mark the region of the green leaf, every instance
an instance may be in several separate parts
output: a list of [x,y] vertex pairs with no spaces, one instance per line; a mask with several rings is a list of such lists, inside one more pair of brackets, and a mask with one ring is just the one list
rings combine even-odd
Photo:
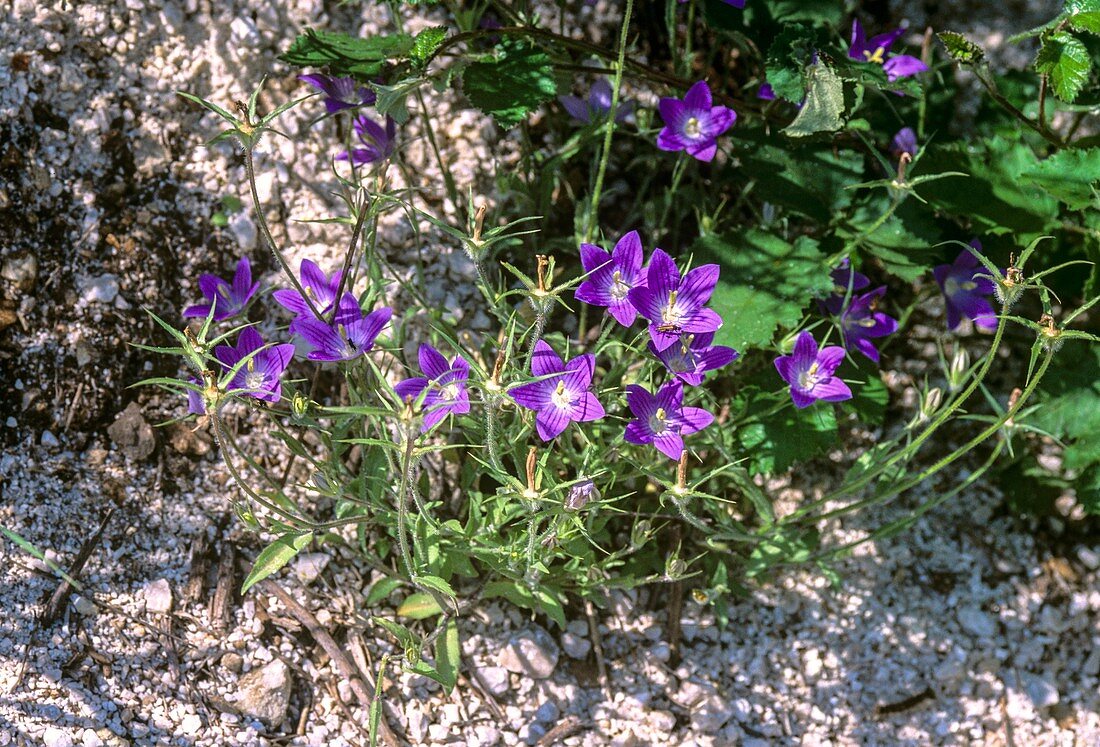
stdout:
[[456,618],[452,618],[448,620],[446,631],[436,639],[435,646],[436,670],[440,675],[441,683],[449,695],[455,686],[461,665],[461,648]]
[[501,127],[510,128],[524,120],[530,112],[556,95],[557,88],[549,56],[538,48],[508,38],[496,47],[496,59],[472,63],[463,73],[463,90],[472,103],[483,112],[492,116]]
[[251,571],[242,585],[241,594],[247,592],[249,588],[281,569],[304,548],[309,544],[313,536],[311,531],[304,533],[287,533],[277,539],[261,551]]
[[759,415],[761,419],[747,424],[738,433],[743,453],[749,457],[749,470],[751,474],[769,474],[782,473],[795,464],[809,459],[835,443],[837,435],[837,425],[833,406],[827,403],[818,403],[805,409],[796,409],[791,405],[768,415],[776,400],[773,396],[763,396],[749,402],[748,411],[750,415]]
[[1087,49],[1081,41],[1068,32],[1062,31],[1044,36],[1035,63],[1036,70],[1049,76],[1051,85],[1056,95],[1065,102],[1072,103],[1087,82],[1092,65]]
[[776,95],[793,103],[799,103],[806,94],[807,76],[806,67],[811,64],[815,53],[823,40],[819,39],[819,34],[812,27],[801,24],[790,24],[777,36],[769,48],[766,61],[766,76]]
[[1067,21],[1070,26],[1077,30],[1100,34],[1100,0],[1067,0],[1065,7],[1065,12],[1068,16]]
[[409,115],[407,104],[407,98],[423,84],[424,78],[414,77],[399,81],[392,85],[372,84],[372,88],[376,91],[377,97],[375,106],[379,114],[391,116],[397,124],[403,124],[408,121]]
[[416,576],[416,582],[423,586],[443,594],[448,597],[453,599],[457,596],[449,583],[442,578],[431,575]]
[[945,31],[936,35],[944,45],[950,57],[956,62],[967,65],[978,65],[984,58],[985,54],[983,49],[960,33]]
[[1097,206],[1097,190],[1100,186],[1100,147],[1080,150],[1074,149],[1062,150],[1041,162],[1037,168],[1024,172],[1024,176],[1030,179],[1037,185],[1073,210],[1081,210]]
[[825,295],[831,287],[828,268],[815,240],[806,236],[799,237],[794,244],[759,230],[752,229],[741,234],[703,236],[692,246],[698,262],[709,261],[717,262],[722,267],[719,282],[712,299],[712,306],[726,321],[716,334],[715,343],[732,346],[743,353],[749,348],[766,346],[771,342],[778,327],[793,328],[801,321],[802,311],[815,296]]
[[419,592],[408,595],[397,610],[397,615],[416,620],[424,619],[441,614],[442,610],[431,595],[423,592]]
[[390,59],[402,59],[410,55],[414,47],[414,39],[406,33],[362,38],[310,28],[296,38],[280,59],[293,65],[304,67],[328,66],[334,75],[353,75],[363,78],[370,78],[381,72],[384,62]]
[[843,126],[844,104],[843,83],[832,69],[819,60],[808,69],[808,89],[804,104],[795,119],[783,132],[790,137],[803,137],[822,132],[834,132]]
[[405,649],[418,644],[418,639],[408,628],[401,624],[378,616],[371,617],[373,622],[383,628],[392,635],[400,643],[401,648]]
[[1075,487],[1078,501],[1087,513],[1093,515],[1100,515],[1100,464],[1095,464],[1080,474],[1075,482]]
[[447,37],[447,29],[444,25],[422,29],[414,38],[412,48],[409,53],[410,60],[419,65],[423,65],[442,44]]
[[401,587],[403,583],[400,579],[393,577],[386,577],[381,579],[372,585],[366,597],[365,602],[365,607],[371,607],[388,598],[392,592]]

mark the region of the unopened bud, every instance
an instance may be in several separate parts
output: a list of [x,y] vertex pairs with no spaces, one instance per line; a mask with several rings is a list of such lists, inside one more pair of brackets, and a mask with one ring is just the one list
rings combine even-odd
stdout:
[[305,416],[309,407],[309,399],[299,392],[294,395],[291,403],[293,416],[300,419]]
[[938,387],[934,387],[926,393],[922,404],[921,411],[922,419],[928,420],[939,408],[942,402],[943,394],[942,390]]
[[970,367],[970,358],[966,349],[960,347],[956,351],[949,368],[948,375],[948,383],[951,390],[955,391],[961,388],[968,375]]
[[599,501],[602,495],[592,480],[584,480],[571,488],[565,502],[565,506],[566,510],[579,511],[591,500]]

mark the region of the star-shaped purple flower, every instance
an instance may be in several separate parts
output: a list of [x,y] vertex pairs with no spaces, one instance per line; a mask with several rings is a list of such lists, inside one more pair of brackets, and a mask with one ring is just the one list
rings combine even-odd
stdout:
[[536,411],[536,428],[539,435],[544,441],[552,440],[563,432],[570,422],[595,421],[605,416],[605,410],[590,390],[596,360],[591,353],[572,358],[566,365],[545,341],[539,340],[536,344],[531,362],[532,372],[539,380],[510,389],[507,394],[520,406]]
[[[330,279],[321,270],[317,264],[308,259],[303,259],[300,265],[300,282],[320,314],[324,316],[332,310],[339,288],[342,275],[341,271],[335,271]],[[292,334],[296,333],[302,320],[315,318],[306,300],[296,289],[280,289],[273,293],[274,300],[296,316],[291,323],[289,330]]]
[[863,28],[857,19],[853,19],[851,42],[848,54],[852,59],[883,65],[887,78],[891,81],[925,72],[929,69],[920,59],[907,55],[894,55],[887,59],[886,55],[893,43],[905,33],[906,29],[902,28],[867,39]]
[[658,136],[657,145],[659,149],[667,151],[684,151],[699,160],[709,163],[714,157],[717,150],[716,139],[734,124],[737,116],[733,110],[723,106],[713,106],[711,91],[705,81],[698,81],[688,91],[682,100],[674,98],[662,98],[659,103],[659,111],[665,125]]
[[646,286],[646,278],[643,272],[643,249],[638,231],[631,231],[619,239],[610,255],[606,251],[595,245],[585,243],[580,246],[582,266],[589,277],[576,288],[575,299],[591,305],[607,307],[611,316],[622,325],[628,327],[636,321],[637,313],[628,296],[630,289]]
[[[592,85],[586,100],[574,95],[567,95],[558,97],[559,101],[572,118],[586,124],[606,119],[611,109],[613,93],[610,83],[605,79],[600,78]],[[628,101],[620,100],[616,113],[615,120],[620,123],[624,122],[633,110],[634,104]]]
[[674,380],[662,386],[655,395],[638,385],[628,385],[626,393],[628,405],[635,419],[627,424],[624,437],[626,441],[636,444],[652,444],[662,453],[677,461],[684,451],[683,437],[702,430],[713,422],[714,416],[703,408],[683,407],[683,387],[680,381]]
[[445,419],[448,414],[464,414],[470,412],[470,403],[466,385],[469,375],[469,364],[461,356],[457,356],[451,364],[439,351],[428,344],[421,344],[418,351],[419,365],[426,377],[415,377],[399,382],[394,388],[401,400],[418,400],[424,392],[420,408],[425,413],[421,431],[426,432]]
[[209,274],[201,275],[199,281],[200,290],[210,303],[189,306],[183,310],[183,318],[206,318],[214,306],[213,321],[220,321],[240,314],[246,307],[259,286],[258,282],[253,285],[249,259],[243,256],[238,263],[231,283],[219,277]]
[[782,378],[789,384],[792,401],[797,408],[804,408],[819,400],[833,402],[851,399],[853,395],[849,387],[834,374],[844,357],[844,348],[837,346],[829,346],[819,351],[817,343],[810,332],[804,330],[797,338],[791,355],[775,358],[774,364]]
[[[953,331],[961,324],[963,317],[972,320],[976,326],[989,330],[996,329],[998,322],[995,311],[986,296],[994,292],[995,288],[993,281],[987,277],[978,277],[985,271],[978,259],[968,250],[963,250],[953,263],[936,266],[933,270],[933,274],[945,298],[948,328]],[[969,244],[980,252],[982,247],[976,238]]]
[[834,315],[840,315],[843,309],[844,299],[870,285],[868,277],[852,269],[849,258],[845,257],[835,269],[831,272],[830,276],[833,282],[833,294],[820,303],[827,312]]
[[347,361],[360,357],[372,348],[375,340],[392,316],[392,308],[383,307],[364,316],[356,298],[352,293],[345,293],[340,300],[332,326],[312,318],[299,318],[298,332],[314,349],[306,357],[318,361]]
[[248,327],[242,331],[238,337],[236,346],[217,346],[214,351],[215,356],[228,371],[241,361],[248,358],[245,364],[240,367],[228,386],[228,391],[233,391],[270,402],[277,402],[281,397],[281,384],[280,377],[294,356],[294,346],[290,344],[279,344],[265,348],[262,338],[254,328]]
[[325,94],[324,102],[327,110],[330,114],[343,110],[357,108],[375,103],[377,95],[369,88],[360,84],[354,79],[350,77],[338,77],[322,74],[308,74],[299,76],[299,80],[307,83]]
[[840,315],[840,324],[843,336],[844,346],[849,351],[856,350],[874,362],[879,362],[881,355],[870,340],[892,334],[898,329],[898,321],[876,309],[877,300],[886,293],[886,286],[882,286],[868,293],[852,297],[848,305]]
[[640,315],[650,321],[649,332],[656,351],[662,351],[679,340],[683,333],[704,333],[716,331],[722,324],[721,317],[714,311],[705,307],[715,289],[719,275],[719,265],[709,264],[691,269],[682,278],[673,260],[662,249],[655,249],[649,264],[646,285],[631,289],[627,296]]
[[345,151],[335,156],[339,160],[349,160],[357,166],[375,163],[386,159],[392,154],[395,148],[395,121],[387,115],[385,128],[364,115],[358,115],[354,121],[354,129],[363,147],[353,148],[349,151]]
[[668,370],[685,383],[691,386],[700,386],[706,372],[723,367],[734,361],[738,356],[738,352],[729,347],[711,345],[714,337],[713,333],[683,334],[678,342],[659,352],[651,342],[648,349],[665,365]]

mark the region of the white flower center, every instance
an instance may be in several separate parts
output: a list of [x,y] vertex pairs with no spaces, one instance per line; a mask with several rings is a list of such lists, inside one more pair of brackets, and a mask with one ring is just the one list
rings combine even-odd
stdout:
[[631,286],[623,279],[620,271],[616,270],[613,274],[611,286],[609,292],[613,300],[620,301],[626,300]]
[[570,391],[565,388],[564,382],[559,382],[555,390],[551,396],[551,402],[559,409],[569,409],[576,398],[575,393]]
[[655,435],[659,435],[667,430],[667,426],[666,422],[667,414],[663,408],[658,408],[654,414],[649,419],[649,430]]
[[244,381],[246,390],[262,390],[266,381],[266,377],[262,372],[256,371],[251,371],[246,374]]
[[691,138],[695,138],[699,137],[701,133],[700,122],[697,117],[691,117],[684,123],[684,134]]
[[812,391],[819,382],[818,370],[819,364],[815,361],[807,370],[800,373],[798,380],[799,388],[804,391]]

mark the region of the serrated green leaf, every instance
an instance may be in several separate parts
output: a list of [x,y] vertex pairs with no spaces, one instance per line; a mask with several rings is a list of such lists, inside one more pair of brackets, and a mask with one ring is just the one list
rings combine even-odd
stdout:
[[795,119],[783,132],[790,137],[803,137],[822,132],[834,132],[843,126],[844,104],[844,94],[842,81],[831,68],[819,60],[808,69],[807,76],[808,88],[804,103]]
[[417,583],[428,588],[443,594],[448,597],[454,599],[456,595],[453,589],[447,581],[440,577],[431,575],[416,576]]
[[372,621],[390,633],[400,644],[403,649],[416,645],[418,643],[418,639],[408,628],[401,624],[378,616],[373,616]]
[[461,647],[456,619],[452,618],[448,620],[446,631],[436,639],[435,646],[436,670],[440,675],[441,683],[449,694],[456,684],[461,665]]
[[372,585],[365,599],[365,606],[371,607],[388,598],[392,592],[404,585],[402,581],[394,577],[386,577],[381,579]]
[[769,48],[766,60],[766,76],[776,95],[788,101],[795,103],[800,102],[806,93],[807,79],[806,67],[810,64],[819,45],[818,33],[811,27],[801,24],[792,24],[785,27],[775,39]]
[[766,346],[771,342],[778,326],[793,328],[800,322],[803,310],[814,297],[826,294],[831,287],[828,268],[815,240],[803,235],[792,244],[765,232],[754,229],[741,234],[703,236],[692,246],[698,263],[714,261],[720,265],[721,275],[711,303],[726,322],[716,334],[715,343],[729,345],[744,353],[748,348]]
[[1064,11],[1067,16],[1067,22],[1073,29],[1100,34],[1100,0],[1067,0]]
[[[833,406],[826,403],[818,403],[805,409],[796,409],[792,405],[770,413],[779,395],[759,397],[749,402],[749,414],[760,414],[761,419],[747,424],[738,431],[742,452],[749,457],[749,473],[754,474],[769,474],[782,473],[795,464],[813,457],[835,443],[837,436],[837,424]],[[785,392],[780,396],[787,397]]]
[[338,75],[353,75],[363,78],[369,78],[378,74],[386,60],[406,58],[412,50],[414,42],[412,37],[406,34],[396,34],[383,36],[357,37],[311,28],[298,36],[280,59],[293,65],[308,67],[328,66],[332,73]]
[[419,592],[408,595],[397,610],[397,615],[416,620],[424,619],[441,614],[442,610],[431,595],[423,592]]
[[1100,186],[1100,148],[1070,149],[1060,151],[1039,163],[1038,167],[1023,173],[1026,177],[1073,210],[1079,210],[1097,206],[1097,190]]
[[399,124],[403,124],[408,121],[409,115],[407,104],[407,98],[424,82],[423,78],[416,77],[399,81],[393,85],[372,84],[372,88],[377,92],[375,107],[380,114],[390,116]]
[[947,31],[937,33],[937,36],[944,45],[950,57],[958,63],[968,65],[977,65],[984,59],[985,53],[980,46],[963,35],[959,33]]
[[508,39],[496,46],[496,59],[471,63],[463,73],[463,91],[473,104],[483,112],[493,117],[500,126],[510,128],[524,120],[530,112],[556,95],[557,89],[550,57],[540,49],[521,42]]
[[421,66],[440,47],[447,37],[447,29],[444,25],[422,29],[414,38],[412,47],[409,53],[410,60]]
[[1072,103],[1087,82],[1092,65],[1087,49],[1081,41],[1068,32],[1061,31],[1044,36],[1035,63],[1036,70],[1049,76],[1050,83],[1056,95],[1065,102]]
[[304,533],[288,533],[280,537],[266,547],[257,557],[255,564],[242,585],[241,594],[247,592],[249,588],[281,569],[303,549],[309,544],[313,536],[312,532]]

